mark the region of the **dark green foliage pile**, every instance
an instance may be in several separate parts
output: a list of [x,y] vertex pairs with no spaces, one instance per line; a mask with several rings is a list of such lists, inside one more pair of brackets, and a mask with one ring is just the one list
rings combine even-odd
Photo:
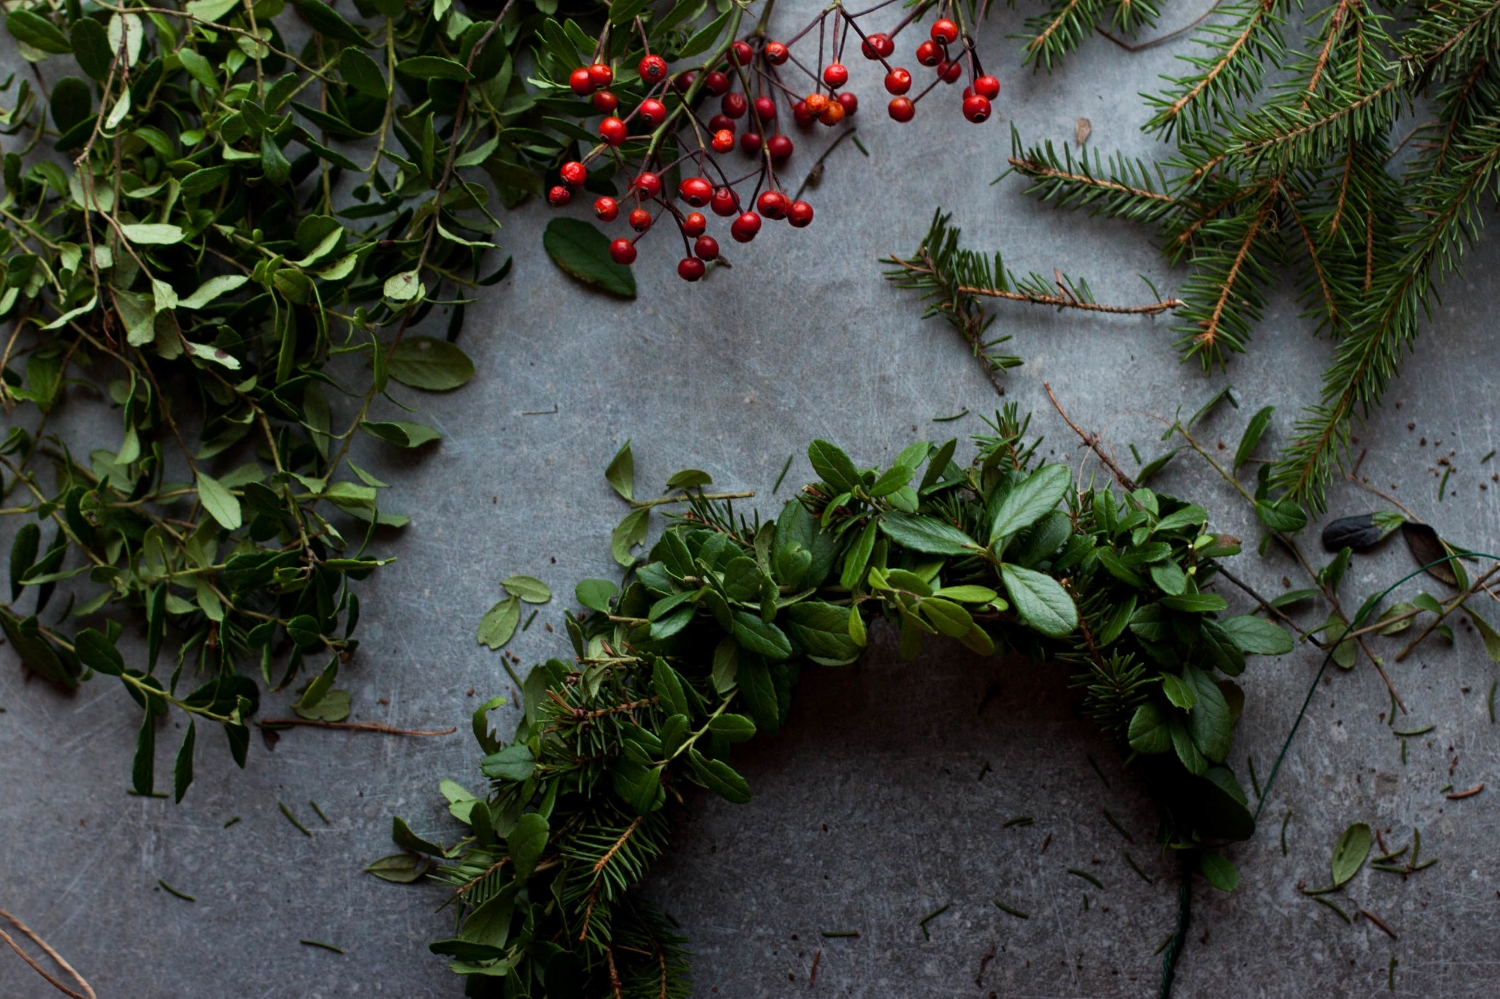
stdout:
[[[897,632],[900,655],[915,658],[927,640],[951,636],[982,655],[1009,653],[1069,668],[1087,713],[1130,760],[1161,808],[1161,847],[1181,851],[1221,888],[1234,886],[1233,866],[1211,848],[1254,832],[1243,789],[1226,763],[1244,695],[1234,681],[1252,654],[1282,654],[1293,646],[1285,630],[1257,616],[1222,616],[1227,602],[1211,590],[1219,559],[1239,552],[1237,540],[1210,532],[1204,508],[1143,489],[1077,488],[1067,466],[1041,463],[1013,406],[998,418],[966,465],[954,460],[959,441],[909,445],[888,470],[860,468],[834,444],[816,440],[807,453],[821,480],[803,488],[774,522],[736,516],[729,502],[706,498],[704,472],[678,472],[676,499],[686,504],[643,559],[632,558],[655,500],[639,504],[617,534],[616,555],[631,563],[621,584],[586,579],[576,590],[584,611],[566,619],[575,657],[536,665],[522,684],[525,716],[508,744],[491,734],[484,716],[503,699],[490,700],[474,717],[490,793],[479,799],[444,781],[450,809],[468,828],[452,848],[421,840],[396,819],[397,844],[437,859],[436,878],[450,887],[456,917],[452,938],[431,945],[469,979],[471,996],[687,995],[683,942],[632,890],[667,846],[669,803],[683,804],[702,786],[733,802],[749,801],[752,788],[733,767],[733,746],[784,727],[801,671],[858,661],[878,620]],[[371,865],[388,880],[414,881],[421,862],[408,852]],[[611,482],[628,500],[634,492],[628,450],[611,467]]]
[[[450,7],[358,0],[359,27],[318,0],[191,1],[181,10],[68,4],[12,6],[5,24],[22,52],[52,80],[46,100],[23,72],[10,76],[6,131],[26,145],[5,155],[0,205],[0,315],[13,325],[0,362],[0,395],[10,428],[0,448],[0,490],[14,535],[0,627],[28,670],[68,690],[98,672],[116,676],[144,710],[132,781],[137,794],[153,793],[155,732],[172,707],[224,729],[241,766],[261,689],[288,686],[308,664],[316,670],[297,707],[307,717],[335,722],[349,713],[347,693],[331,687],[357,646],[355,584],[384,562],[370,553],[379,531],[407,523],[380,498],[386,485],[347,459],[361,432],[399,448],[418,448],[440,436],[386,401],[389,382],[437,392],[462,386],[474,367],[453,340],[462,321],[463,289],[481,282],[481,261],[497,223],[485,208],[488,192],[463,173],[494,153],[511,84],[513,25],[502,31]],[[172,780],[179,800],[192,778],[196,725],[189,723]],[[451,311],[447,339],[413,333],[435,305]],[[127,660],[117,643],[130,630],[145,653]],[[99,408],[65,414],[69,394]],[[81,435],[56,432],[64,414]]]
[[1245,349],[1266,305],[1266,293],[1281,272],[1295,275],[1307,310],[1334,344],[1319,401],[1306,407],[1272,474],[1273,487],[1296,502],[1321,509],[1327,482],[1345,454],[1352,425],[1376,406],[1438,298],[1440,283],[1457,270],[1482,224],[1482,206],[1500,182],[1500,4],[1492,0],[1376,5],[1337,0],[1295,8],[1282,0],[1221,5],[1196,33],[1202,48],[1150,103],[1155,112],[1145,128],[1174,147],[1157,165],[1014,140],[1011,169],[1030,182],[1029,192],[1058,205],[1136,220],[1154,227],[1168,260],[1191,267],[1175,329],[1181,354],[1210,367]]

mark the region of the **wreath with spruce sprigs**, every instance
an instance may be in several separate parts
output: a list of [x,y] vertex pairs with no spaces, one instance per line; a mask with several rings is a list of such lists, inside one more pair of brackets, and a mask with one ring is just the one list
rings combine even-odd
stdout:
[[[953,460],[959,441],[912,443],[888,469],[861,468],[829,441],[814,441],[807,452],[820,481],[805,486],[774,522],[735,515],[731,501],[702,492],[710,477],[693,469],[673,475],[667,500],[685,503],[643,560],[633,557],[657,500],[639,503],[615,532],[614,553],[627,567],[622,584],[585,579],[575,593],[586,610],[566,619],[575,658],[538,664],[521,683],[525,715],[509,743],[490,732],[486,713],[505,701],[494,697],[473,714],[491,792],[479,799],[449,780],[442,787],[466,832],[452,848],[429,842],[395,818],[395,839],[406,851],[370,865],[387,880],[416,881],[432,857],[431,877],[449,886],[456,919],[452,935],[430,946],[468,980],[468,996],[684,996],[689,993],[686,940],[632,890],[665,848],[671,827],[664,807],[696,784],[740,804],[753,792],[731,763],[733,745],[783,727],[801,670],[858,661],[876,617],[898,629],[900,654],[914,658],[926,637],[953,637],[983,655],[1011,652],[1069,667],[1086,711],[1120,746],[1160,807],[1159,843],[1222,890],[1234,889],[1238,873],[1213,847],[1249,837],[1256,827],[1243,790],[1226,762],[1244,695],[1235,681],[1250,654],[1282,654],[1294,643],[1279,625],[1251,616],[1220,617],[1227,601],[1208,590],[1221,558],[1240,552],[1238,540],[1210,532],[1204,507],[1150,491],[1075,486],[1067,465],[1041,463],[1013,404],[998,415],[967,465]],[[627,444],[610,468],[610,483],[633,504],[633,460]]]

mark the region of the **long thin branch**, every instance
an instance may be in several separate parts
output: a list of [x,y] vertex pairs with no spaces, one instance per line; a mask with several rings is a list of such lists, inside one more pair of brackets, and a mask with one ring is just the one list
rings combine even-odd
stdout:
[[403,736],[441,736],[451,734],[457,731],[456,726],[446,730],[417,730],[397,728],[377,723],[363,722],[334,722],[315,719],[293,718],[280,718],[257,721],[257,726],[263,729],[274,729],[296,726],[312,727],[356,731],[364,731]]
[[[1070,295],[1043,295],[999,289],[962,285],[957,285],[953,289],[959,293],[1056,307],[1111,314],[1136,314],[1155,315],[1180,307],[1185,304],[1182,300],[1171,298],[1140,306],[1115,306],[1085,301]],[[923,266],[892,256],[892,260],[910,274],[939,277],[937,269],[930,264]]]
[[36,944],[53,960],[71,976],[84,992],[77,992],[63,984],[45,970],[29,955],[24,951],[8,933],[0,929],[0,937],[34,970],[57,989],[73,999],[97,999],[94,989],[74,968],[43,939],[16,917],[0,908],[0,914],[29,939]]

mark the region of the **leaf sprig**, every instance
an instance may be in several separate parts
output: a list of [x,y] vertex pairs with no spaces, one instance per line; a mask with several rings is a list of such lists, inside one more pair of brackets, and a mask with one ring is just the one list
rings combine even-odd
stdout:
[[[358,647],[356,583],[390,560],[371,554],[380,530],[408,523],[381,498],[387,485],[349,459],[360,434],[411,450],[439,439],[438,431],[397,415],[390,382],[428,391],[454,390],[473,376],[473,364],[456,344],[468,288],[500,279],[509,263],[483,276],[481,265],[497,223],[486,206],[488,191],[463,175],[496,150],[512,76],[501,21],[475,22],[443,0],[428,6],[359,0],[359,27],[319,0],[190,1],[181,7],[73,3],[12,5],[5,24],[25,57],[54,72],[50,95],[12,75],[4,130],[27,135],[27,145],[4,156],[0,216],[0,314],[14,321],[0,361],[0,399],[11,421],[0,451],[2,513],[20,521],[10,552],[10,599],[0,607],[0,625],[26,668],[68,691],[98,672],[116,677],[144,710],[132,777],[135,793],[152,794],[158,721],[173,708],[190,716],[172,778],[179,801],[192,779],[197,721],[224,727],[234,759],[242,766],[262,688],[284,688],[319,661],[296,706],[303,717],[337,724],[349,711],[347,693],[332,686]],[[118,412],[118,429],[89,437],[119,444],[92,449],[53,430],[66,395],[91,396]],[[446,339],[413,332],[436,306],[450,311]],[[120,639],[135,625],[144,632],[144,655],[121,650]],[[44,620],[63,582],[68,604]],[[338,149],[345,140],[367,142],[363,153]],[[68,160],[38,156],[43,141]],[[364,360],[369,380],[350,382]]]
[[[818,476],[770,522],[736,515],[731,500],[709,499],[703,472],[680,472],[666,501],[685,505],[642,559],[632,555],[653,506],[637,506],[641,532],[615,544],[630,563],[621,584],[584,580],[575,594],[585,610],[566,618],[574,657],[538,664],[520,684],[526,714],[508,743],[490,731],[485,717],[502,699],[483,704],[473,720],[491,790],[481,798],[444,781],[451,811],[467,828],[451,848],[416,836],[397,818],[397,844],[433,858],[456,910],[453,935],[432,945],[479,996],[569,982],[580,994],[687,995],[685,943],[633,889],[668,845],[667,807],[702,786],[733,802],[749,801],[753,788],[732,766],[733,745],[785,726],[798,677],[805,668],[846,666],[861,657],[878,620],[897,631],[900,655],[914,658],[929,640],[954,637],[980,654],[1016,653],[1069,666],[1088,712],[1130,757],[1162,808],[1162,845],[1201,856],[1216,843],[1249,837],[1255,825],[1227,759],[1244,694],[1234,682],[1252,654],[1281,654],[1293,647],[1285,630],[1257,616],[1220,617],[1228,603],[1211,589],[1220,560],[1239,551],[1236,540],[1210,532],[1204,508],[1140,488],[1127,492],[1076,485],[1067,467],[1041,462],[1013,405],[998,415],[967,464],[954,461],[959,441],[912,443],[889,468],[862,468],[832,442],[814,440],[807,454]],[[382,878],[413,880],[420,861],[399,855],[371,865]],[[634,496],[633,462],[616,458],[609,481],[626,498]],[[1228,860],[1207,864],[1221,876]]]

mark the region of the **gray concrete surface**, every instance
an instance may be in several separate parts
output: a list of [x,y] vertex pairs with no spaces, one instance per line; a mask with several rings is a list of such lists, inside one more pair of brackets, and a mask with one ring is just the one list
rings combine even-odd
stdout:
[[[461,339],[479,369],[469,388],[446,397],[408,395],[446,438],[433,452],[401,465],[373,446],[362,459],[390,482],[414,525],[384,546],[401,558],[366,587],[359,663],[345,673],[358,717],[420,727],[464,726],[477,698],[511,690],[497,656],[474,643],[474,627],[508,573],[535,573],[566,595],[580,577],[612,575],[607,535],[624,510],[601,476],[619,442],[633,437],[643,490],[679,467],[704,467],[725,487],[760,489],[762,510],[781,462],[815,435],[839,440],[862,462],[887,460],[910,439],[976,432],[999,399],[953,334],[880,279],[874,256],[913,248],[935,206],[950,208],[974,247],[1003,247],[1012,267],[1086,275],[1102,301],[1142,300],[1141,273],[1168,291],[1180,282],[1134,226],[1055,212],[1020,196],[1017,180],[989,184],[1004,167],[1010,121],[1029,139],[1071,140],[1075,118],[1090,117],[1096,147],[1150,154],[1140,99],[1186,41],[1129,56],[1098,39],[1051,77],[1017,68],[1018,14],[999,8],[981,39],[1004,84],[996,121],[977,129],[959,119],[955,96],[903,129],[884,119],[869,67],[854,66],[868,161],[846,142],[814,196],[818,221],[803,233],[775,225],[703,285],[684,286],[661,239],[643,247],[639,301],[626,305],[578,290],[543,257],[538,236],[550,213],[534,206],[504,218],[515,276],[488,292]],[[786,732],[743,754],[752,804],[699,800],[648,888],[691,935],[699,996],[1154,996],[1160,943],[1175,919],[1176,880],[1151,847],[1155,814],[1110,747],[1078,719],[1058,671],[977,659],[955,644],[905,664],[884,635],[863,665],[808,676]],[[257,736],[241,773],[217,737],[199,740],[196,783],[182,806],[125,795],[137,710],[113,685],[95,680],[71,700],[23,681],[8,649],[0,651],[0,904],[37,928],[107,997],[458,996],[462,987],[424,945],[444,931],[439,889],[378,883],[359,868],[389,850],[390,815],[402,814],[422,833],[454,835],[436,788],[445,776],[478,788],[477,750],[465,734],[424,741],[294,730],[271,751]],[[1366,662],[1319,688],[1254,839],[1229,850],[1243,877],[1233,896],[1199,886],[1177,996],[1482,996],[1500,993],[1495,789],[1457,803],[1437,791],[1500,779],[1500,738],[1484,707],[1495,672],[1475,635],[1460,628],[1455,649],[1435,644],[1389,670],[1417,725],[1437,724],[1401,764],[1382,682]],[[999,322],[1027,363],[1007,376],[1007,398],[1031,410],[1058,460],[1083,460],[1041,389],[1048,380],[1079,423],[1102,430],[1130,468],[1129,443],[1157,454],[1158,418],[1232,381],[1243,408],[1218,412],[1204,432],[1232,446],[1254,409],[1275,403],[1274,441],[1313,394],[1329,344],[1312,338],[1283,287],[1246,355],[1212,378],[1176,363],[1164,320],[1084,317],[1002,307]],[[1365,473],[1457,541],[1500,548],[1499,488],[1478,489],[1496,436],[1491,310],[1500,251],[1487,237],[1452,287],[1383,409],[1360,435]],[[1295,888],[1324,882],[1338,832],[1361,819],[1406,842],[1415,823],[1437,865],[1408,880],[1364,870],[1346,892],[1397,933],[1393,941],[1364,918],[1349,926]],[[1265,775],[1318,664],[1302,651],[1246,671],[1247,706],[1233,755]],[[1199,465],[1178,459],[1158,485],[1205,501],[1224,530],[1258,537],[1235,495]],[[1410,565],[1394,545],[1356,563],[1344,588],[1353,603]],[[1300,582],[1284,559],[1246,554],[1234,568],[1269,593]],[[0,951],[0,996],[30,999],[55,994],[13,955]],[[564,645],[537,625],[510,646],[528,664]],[[1331,494],[1339,514],[1376,508],[1374,498],[1342,486]],[[1459,467],[1438,503],[1435,440]],[[304,838],[278,812],[278,801],[296,810],[314,834]],[[1197,5],[1167,5],[1166,28],[1198,15]],[[155,889],[159,877],[198,897],[190,904]],[[298,945],[304,936],[342,945],[344,956]],[[1144,883],[1123,862],[1127,848],[1155,882]],[[1130,845],[1102,817],[1105,806],[1135,838]],[[947,902],[926,940],[917,920]],[[821,939],[822,929],[859,929],[859,939]],[[1065,872],[1073,866],[1096,874],[1102,891]],[[1023,921],[997,910],[993,897],[1031,914]],[[974,414],[957,423],[928,422],[967,407]],[[284,713],[285,693],[268,698],[267,713]],[[810,473],[800,456],[787,482]]]

